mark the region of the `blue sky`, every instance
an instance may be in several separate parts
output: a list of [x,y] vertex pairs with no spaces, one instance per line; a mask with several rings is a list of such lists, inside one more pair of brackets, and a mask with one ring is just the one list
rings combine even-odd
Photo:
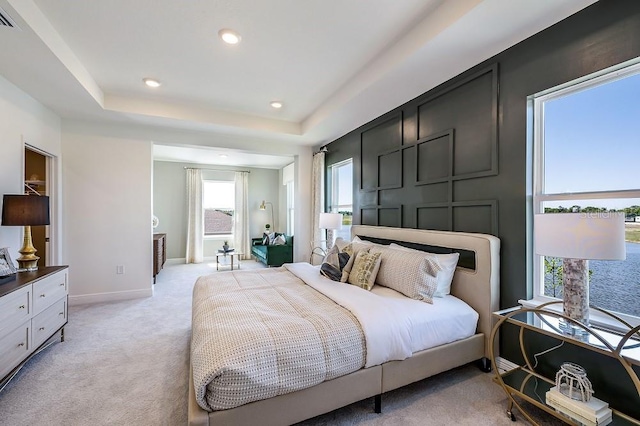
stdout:
[[[629,77],[575,93],[545,103],[545,150],[546,164],[545,177],[546,193],[554,193],[634,189],[640,188],[639,164],[640,138],[640,73]],[[623,207],[633,204],[640,204],[640,199],[612,202],[604,200],[592,201],[590,205],[597,205],[609,207]]]

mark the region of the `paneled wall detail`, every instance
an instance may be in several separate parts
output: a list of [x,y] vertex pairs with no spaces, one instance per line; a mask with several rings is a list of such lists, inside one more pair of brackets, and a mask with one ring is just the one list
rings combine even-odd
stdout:
[[[493,64],[444,86],[436,92],[426,94],[364,126],[359,131],[360,175],[356,209],[361,224],[489,233],[498,235],[497,200],[486,201],[487,191],[473,191],[480,181],[498,175],[498,64]],[[482,200],[474,200],[477,194]]]
[[393,206],[389,205],[382,206],[380,205],[370,205],[360,207],[360,224],[367,225],[381,226],[398,227],[402,227],[403,205],[397,205]]
[[403,165],[401,152],[403,136],[403,114],[401,112],[387,116],[382,120],[376,120],[361,130],[360,137],[361,168],[360,189],[366,191],[398,188],[402,188],[402,175]]
[[451,156],[452,168],[450,175],[452,180],[470,179],[498,175],[498,64],[493,64],[434,94],[429,95],[419,100],[417,116],[418,140],[428,139],[448,129],[455,130]]

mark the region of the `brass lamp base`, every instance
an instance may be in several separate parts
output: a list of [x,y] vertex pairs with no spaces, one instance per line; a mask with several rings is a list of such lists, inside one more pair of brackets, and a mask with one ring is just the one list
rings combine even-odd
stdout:
[[37,263],[40,258],[34,254],[38,251],[33,245],[32,241],[31,228],[30,226],[25,226],[24,229],[23,247],[18,251],[22,256],[16,259],[18,263],[19,269],[29,271],[34,271],[38,269]]

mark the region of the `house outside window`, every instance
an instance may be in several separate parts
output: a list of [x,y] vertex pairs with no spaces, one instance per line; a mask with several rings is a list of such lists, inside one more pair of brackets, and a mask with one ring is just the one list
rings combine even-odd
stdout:
[[[632,323],[637,323],[640,316],[640,248],[640,182],[638,175],[638,140],[640,132],[640,60],[634,64],[616,67],[545,92],[532,97],[534,125],[533,213],[600,213],[623,212],[625,216],[626,261],[589,261],[590,284],[589,288],[591,305],[619,313]],[[534,293],[537,300],[544,301],[554,298],[562,298],[562,260],[535,255],[533,266]]]
[[235,182],[231,181],[218,181],[204,180],[203,185],[204,236],[231,236],[233,233],[233,217],[235,205]]
[[336,231],[336,238],[341,237],[346,240],[350,240],[350,236],[353,213],[353,167],[352,158],[330,166],[330,200],[329,211],[333,213],[339,213],[343,214],[342,229]]

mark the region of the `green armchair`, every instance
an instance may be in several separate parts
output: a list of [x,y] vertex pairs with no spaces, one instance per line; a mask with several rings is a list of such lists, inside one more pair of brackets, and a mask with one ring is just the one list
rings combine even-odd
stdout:
[[282,245],[262,245],[262,238],[253,238],[252,240],[251,255],[261,262],[268,266],[280,266],[285,263],[289,263],[293,262],[293,236],[286,236],[286,244]]

